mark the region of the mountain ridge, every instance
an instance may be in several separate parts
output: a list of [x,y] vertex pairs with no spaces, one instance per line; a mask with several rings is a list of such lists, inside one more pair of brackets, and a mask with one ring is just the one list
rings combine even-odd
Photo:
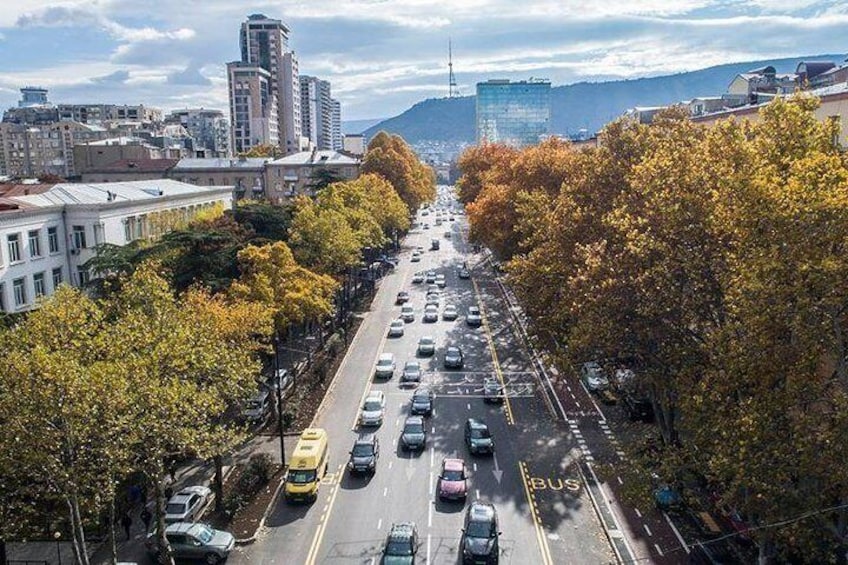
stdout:
[[[778,73],[794,72],[799,62],[825,60],[839,63],[845,59],[845,54],[814,55],[723,64],[691,71],[659,76],[605,81],[586,81],[551,87],[551,132],[560,135],[574,134],[582,128],[594,133],[632,107],[665,105],[702,96],[717,96],[723,94],[736,75],[766,65],[774,66]],[[418,102],[402,113],[382,121],[366,129],[363,133],[368,139],[382,130],[401,135],[409,143],[435,142],[448,143],[474,143],[476,139],[475,112],[475,95],[455,98],[431,98]]]

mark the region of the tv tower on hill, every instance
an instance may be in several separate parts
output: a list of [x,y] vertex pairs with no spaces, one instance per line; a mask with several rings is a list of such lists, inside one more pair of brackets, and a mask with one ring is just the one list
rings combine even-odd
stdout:
[[449,98],[453,98],[459,95],[459,93],[453,69],[452,56],[452,42],[450,38],[449,39]]

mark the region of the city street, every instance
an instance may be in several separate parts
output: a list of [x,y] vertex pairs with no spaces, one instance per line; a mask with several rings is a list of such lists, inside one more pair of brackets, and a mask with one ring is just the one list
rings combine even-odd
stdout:
[[[531,360],[509,326],[509,313],[490,269],[480,264],[481,256],[469,254],[464,215],[435,226],[433,214],[423,217],[405,240],[398,268],[381,281],[371,310],[357,334],[313,425],[327,429],[330,437],[330,470],[313,505],[291,506],[281,500],[266,521],[266,532],[255,544],[238,550],[229,558],[232,563],[378,563],[386,535],[394,522],[414,521],[419,533],[418,563],[458,563],[465,510],[469,503],[436,501],[436,484],[444,457],[464,457],[470,473],[468,498],[494,503],[499,516],[500,563],[613,563],[616,559],[579,474],[580,446],[564,421],[555,419],[552,405],[539,386]],[[434,414],[426,420],[428,436],[425,451],[411,454],[400,449],[399,436],[414,388],[400,386],[399,377],[405,362],[415,358],[418,338],[431,334],[438,344],[434,357],[422,358],[423,382],[436,392]],[[412,274],[429,269],[446,276],[440,307],[453,303],[460,313],[457,321],[422,322],[426,284],[412,284]],[[382,446],[374,477],[351,476],[345,469],[349,451],[359,431],[375,431]],[[495,456],[470,456],[464,443],[463,427],[468,417],[483,419],[489,426],[496,444]],[[382,390],[386,396],[386,417],[380,428],[359,429],[356,416],[368,390]],[[394,298],[401,289],[409,292],[416,320],[406,324],[404,337],[387,338],[388,324],[400,314]],[[387,381],[373,379],[375,360],[383,352],[393,352],[398,367],[394,377]],[[502,405],[483,402],[483,378],[494,377],[504,383],[507,399]],[[445,370],[441,361],[448,344],[462,347],[466,363],[462,370]],[[475,304],[481,307],[483,322],[477,329],[465,325],[466,309]],[[466,260],[473,277],[469,280],[458,279],[458,270]],[[425,249],[420,262],[410,262],[411,250],[418,245]],[[430,250],[430,240],[439,239],[441,250]]]

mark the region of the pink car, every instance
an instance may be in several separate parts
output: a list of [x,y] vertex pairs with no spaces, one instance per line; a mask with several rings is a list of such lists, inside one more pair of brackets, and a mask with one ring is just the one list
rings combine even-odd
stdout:
[[452,500],[465,500],[467,493],[467,475],[465,463],[462,459],[444,459],[441,473],[439,478],[438,487],[438,494],[441,499]]

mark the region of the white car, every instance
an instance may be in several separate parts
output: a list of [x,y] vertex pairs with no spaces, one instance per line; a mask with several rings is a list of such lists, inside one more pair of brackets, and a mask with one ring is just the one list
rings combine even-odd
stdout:
[[471,327],[479,327],[482,323],[482,318],[480,308],[473,306],[468,308],[468,312],[466,316],[466,324]]
[[389,337],[402,337],[404,334],[404,330],[405,322],[401,319],[396,319],[391,322],[389,327],[388,334]]
[[204,486],[191,486],[182,489],[171,497],[165,508],[165,522],[169,524],[179,522],[192,522],[198,519],[211,493],[211,489]]
[[424,311],[423,318],[423,322],[427,323],[430,322],[437,322],[439,315],[438,310],[438,306],[433,304],[427,304]]
[[359,420],[361,425],[366,426],[378,426],[382,424],[384,415],[385,401],[385,396],[383,391],[370,391],[363,404]]
[[414,321],[415,316],[414,315],[414,310],[412,306],[408,304],[406,304],[401,307],[401,311],[400,318],[405,322],[410,322]]
[[411,262],[420,262],[421,258],[420,252],[414,251],[411,256]]
[[423,356],[430,356],[435,354],[436,345],[435,338],[431,336],[425,336],[419,339],[417,351],[418,355]]
[[453,305],[445,305],[442,314],[442,318],[445,320],[452,321],[457,319],[458,315],[457,308]]
[[440,288],[445,288],[446,284],[446,280],[445,275],[441,274],[440,274],[436,276],[435,280],[435,284]]
[[436,275],[435,271],[428,271],[426,274],[425,279],[426,283],[430,284],[434,284],[436,279]]
[[420,272],[418,272],[413,275],[412,279],[412,283],[416,284],[423,283],[424,281],[424,274]]
[[396,367],[393,353],[382,353],[378,358],[375,369],[375,377],[382,378],[392,378],[394,374]]

